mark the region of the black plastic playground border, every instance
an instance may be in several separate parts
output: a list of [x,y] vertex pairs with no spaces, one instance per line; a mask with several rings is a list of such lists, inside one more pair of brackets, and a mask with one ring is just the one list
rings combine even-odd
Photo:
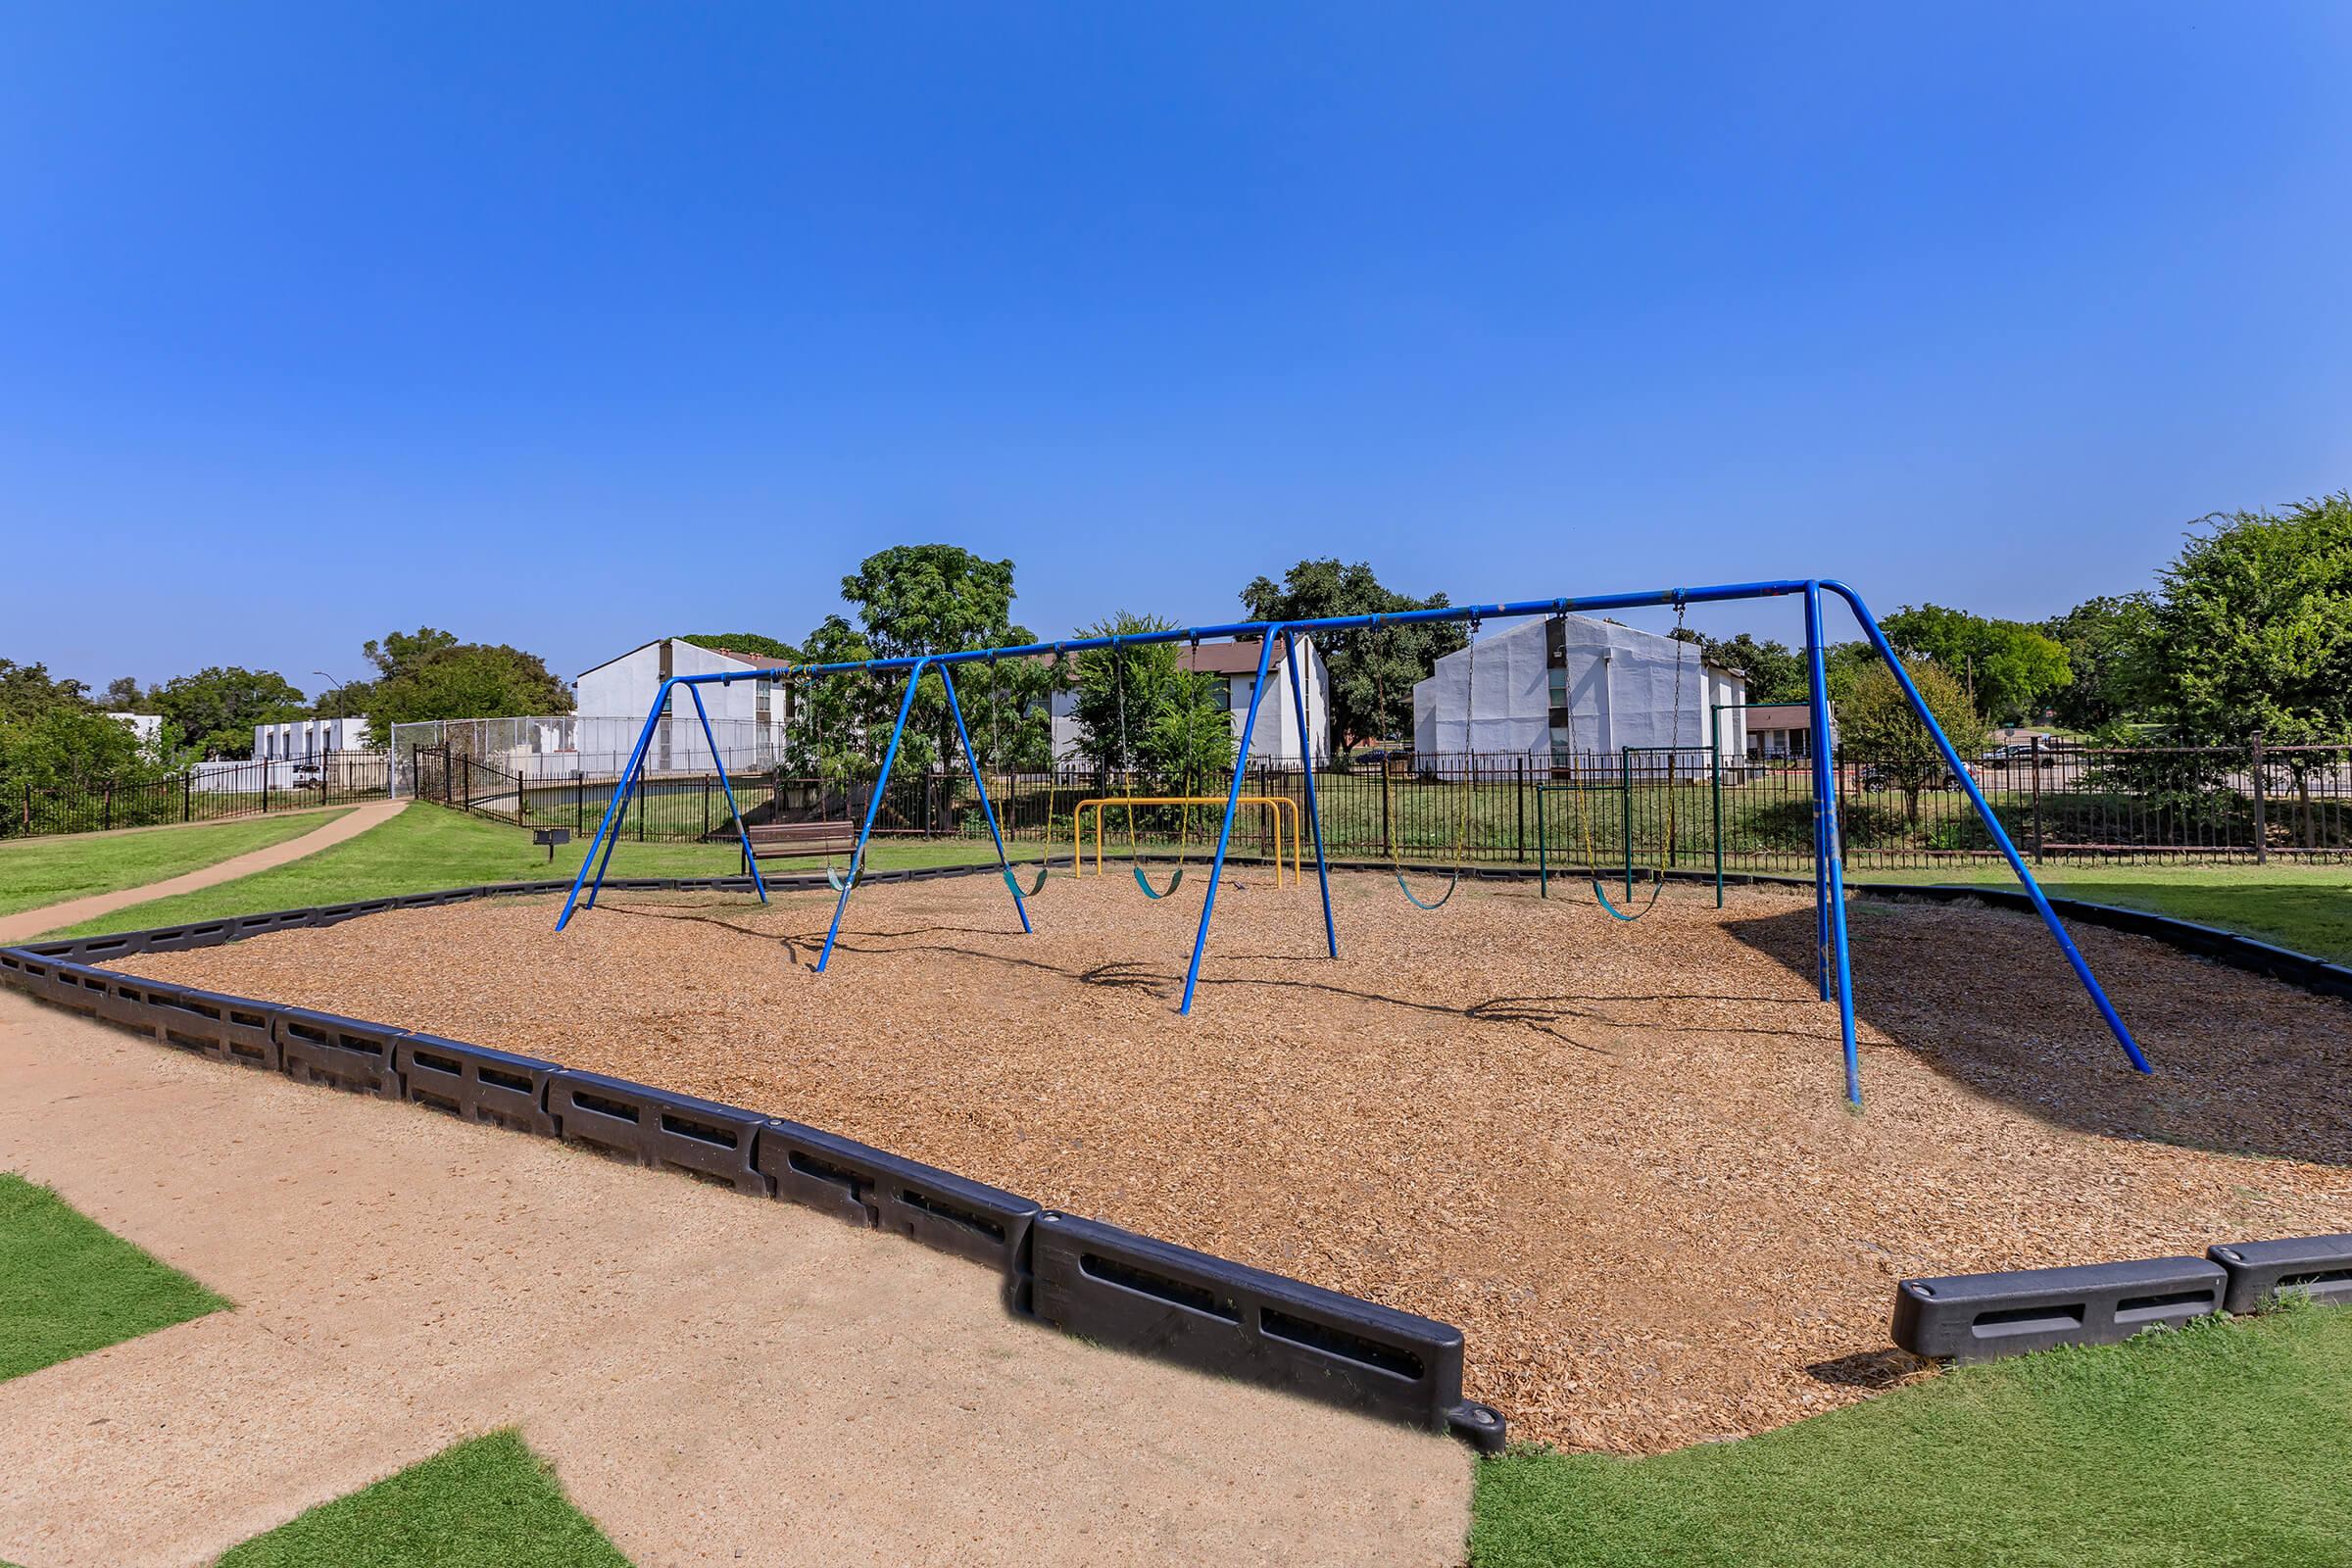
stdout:
[[[0,949],[0,984],[202,1055],[548,1137],[821,1211],[863,1228],[886,1230],[998,1270],[1008,1310],[1103,1345],[1461,1438],[1485,1453],[1502,1449],[1507,1424],[1493,1407],[1462,1397],[1463,1339],[1456,1327],[1041,1205],[1028,1199],[783,1118],[421,1032],[131,976],[95,966],[141,954],[202,949],[277,931],[318,928],[391,910],[566,892],[569,881],[552,880],[463,887]],[[751,891],[749,876],[608,879],[607,889],[629,891]],[[993,864],[871,872],[864,880],[882,884],[996,872]],[[771,879],[770,885],[798,889],[826,885],[815,875]]]

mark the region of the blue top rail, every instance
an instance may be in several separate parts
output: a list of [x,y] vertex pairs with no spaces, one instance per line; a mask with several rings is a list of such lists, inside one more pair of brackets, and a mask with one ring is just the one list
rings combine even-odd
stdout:
[[1211,639],[1260,639],[1290,633],[1348,630],[1428,622],[1523,618],[1567,613],[1745,600],[1805,593],[1808,583],[1800,579],[1741,583],[1464,606],[1283,621],[1247,621],[861,661],[791,665],[773,669],[669,676],[669,684],[732,684],[739,681],[771,681],[846,673],[905,671],[924,666]]

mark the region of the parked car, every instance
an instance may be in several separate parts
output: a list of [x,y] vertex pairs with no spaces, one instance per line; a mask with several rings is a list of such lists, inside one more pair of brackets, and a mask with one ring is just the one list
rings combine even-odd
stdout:
[[[1879,764],[1865,764],[1857,771],[1856,780],[1862,791],[1873,793],[1900,787],[1897,778],[1892,771]],[[1923,788],[1933,790],[1957,789],[1958,780],[1948,767],[1939,767],[1925,778]]]
[[2008,745],[1990,748],[1976,760],[1979,766],[1996,768],[2038,765],[2044,767],[2054,765],[2054,752],[2047,746],[2037,748],[2030,744]]
[[306,759],[295,762],[292,769],[292,780],[297,785],[315,785],[323,782],[323,765],[318,760]]

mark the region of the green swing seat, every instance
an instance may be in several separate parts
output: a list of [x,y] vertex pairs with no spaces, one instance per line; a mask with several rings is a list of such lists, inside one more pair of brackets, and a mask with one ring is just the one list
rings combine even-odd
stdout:
[[1165,887],[1155,889],[1150,879],[1145,866],[1139,863],[1131,867],[1137,885],[1147,897],[1155,901],[1173,894],[1182,883],[1186,869],[1181,865],[1177,866]]

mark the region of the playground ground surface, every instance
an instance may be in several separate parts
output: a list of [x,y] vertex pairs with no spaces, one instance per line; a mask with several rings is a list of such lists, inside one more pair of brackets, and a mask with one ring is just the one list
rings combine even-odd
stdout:
[[1803,894],[1734,890],[1728,908],[1679,887],[1635,926],[1522,885],[1465,885],[1440,912],[1416,912],[1379,876],[1335,877],[1344,957],[1323,960],[1317,898],[1245,870],[1225,890],[1194,1017],[1172,1011],[1200,904],[1197,882],[1154,904],[1119,878],[1050,884],[1023,938],[995,877],[860,888],[828,973],[809,972],[831,897],[613,894],[559,938],[551,900],[464,905],[124,961],[135,972],[445,1033],[737,1102],[822,1126],[1062,1206],[1459,1324],[1469,1337],[1469,1393],[1505,1409],[1519,1438],[1627,1454],[1767,1431],[1905,1381],[1915,1370],[1886,1348],[1891,1283],[1901,1276],[2200,1250],[2213,1241],[2352,1229],[2352,1084],[2344,1006],[2131,936],[2077,933],[2161,1071],[2132,1075],[2046,936],[2031,919],[1972,906],[1852,906],[1868,1114],[1842,1107],[1835,1013],[1812,996],[1813,909]]

